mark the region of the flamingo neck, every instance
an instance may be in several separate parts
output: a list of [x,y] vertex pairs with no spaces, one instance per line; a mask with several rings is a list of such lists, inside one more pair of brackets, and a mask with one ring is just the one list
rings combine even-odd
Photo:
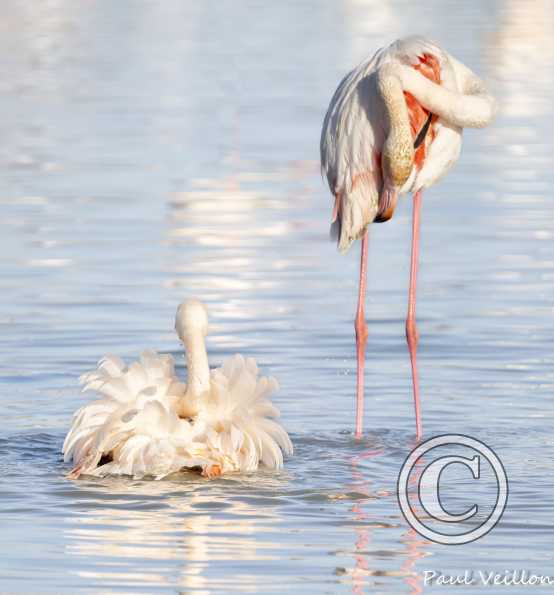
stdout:
[[200,332],[195,332],[187,335],[185,341],[188,376],[187,387],[187,395],[195,399],[198,398],[210,389],[210,374],[207,354],[204,335]]
[[381,161],[385,175],[394,187],[401,188],[408,179],[412,170],[414,161],[414,151],[409,114],[400,80],[390,65],[386,64],[378,72],[378,88],[385,107],[388,123],[388,133],[382,150]]
[[444,67],[440,74],[446,74],[454,81],[447,88],[441,84],[437,84],[436,79],[426,76],[414,68],[400,64],[387,64],[387,72],[389,77],[397,77],[403,90],[409,92],[421,106],[451,126],[481,128],[489,124],[492,120],[496,112],[496,102],[487,90],[483,82],[467,68],[452,58],[450,58],[449,70],[445,73]]

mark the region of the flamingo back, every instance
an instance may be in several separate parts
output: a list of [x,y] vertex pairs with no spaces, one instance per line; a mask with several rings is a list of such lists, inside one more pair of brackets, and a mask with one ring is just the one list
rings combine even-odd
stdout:
[[[381,49],[370,59],[362,63],[344,77],[332,98],[323,123],[320,146],[322,171],[326,176],[330,190],[335,199],[332,220],[331,235],[337,238],[340,252],[346,252],[353,241],[362,237],[370,223],[389,219],[383,213],[389,205],[382,204],[383,174],[381,164],[381,151],[388,132],[387,115],[377,87],[377,72],[383,65],[392,62],[411,67],[436,84],[458,91],[459,85],[449,55],[433,42],[421,37],[410,37],[398,40],[386,48]],[[435,115],[431,115],[409,92],[405,93],[414,143],[430,117],[427,133],[416,148],[414,164],[411,174],[402,191],[415,190],[430,185],[446,172],[458,157],[461,141],[461,128],[443,122]],[[433,151],[432,147],[437,141],[441,151]]]
[[82,376],[83,389],[96,392],[100,397],[78,410],[63,446],[64,460],[75,463],[69,477],[76,478],[83,474],[101,477],[109,475],[127,475],[139,478],[148,476],[159,479],[182,469],[200,469],[206,475],[211,476],[232,471],[254,471],[261,464],[270,469],[280,469],[283,465],[283,454],[292,454],[292,444],[287,433],[277,421],[280,412],[271,402],[271,395],[278,387],[276,379],[260,376],[254,359],[235,356],[210,373],[210,388],[199,401],[196,414],[192,419],[178,416],[182,400],[187,398],[186,388],[175,375],[173,357],[149,351],[142,354],[139,361],[127,366],[119,357],[107,356],[100,361],[96,370]]

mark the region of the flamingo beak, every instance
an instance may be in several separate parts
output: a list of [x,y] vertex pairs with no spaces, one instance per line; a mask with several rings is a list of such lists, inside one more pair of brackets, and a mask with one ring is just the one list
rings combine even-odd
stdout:
[[376,216],[374,222],[380,223],[381,222],[385,222],[391,219],[394,213],[398,201],[399,193],[399,189],[389,184],[385,183],[378,202],[379,208]]
[[416,137],[414,141],[414,149],[418,149],[418,148],[423,142],[429,129],[433,119],[434,114],[430,112],[423,126]]

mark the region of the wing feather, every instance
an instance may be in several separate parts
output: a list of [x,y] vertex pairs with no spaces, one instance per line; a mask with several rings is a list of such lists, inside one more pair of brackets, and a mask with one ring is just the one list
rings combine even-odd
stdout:
[[199,427],[198,440],[202,441],[202,432],[206,436],[205,440],[210,450],[210,456],[227,470],[253,471],[261,463],[269,468],[280,469],[283,463],[283,453],[292,455],[292,444],[288,435],[281,425],[273,420],[279,416],[279,410],[271,401],[270,397],[278,387],[276,380],[270,377],[260,377],[258,367],[254,360],[237,355],[225,361],[222,367],[212,372],[212,382],[211,399],[202,401],[200,407],[199,417],[204,420],[204,425]]

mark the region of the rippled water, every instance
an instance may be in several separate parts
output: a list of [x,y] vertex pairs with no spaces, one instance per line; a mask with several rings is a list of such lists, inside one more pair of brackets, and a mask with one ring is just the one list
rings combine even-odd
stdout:
[[[554,74],[553,9],[548,0],[477,2],[327,1],[259,3],[48,0],[36,4],[5,0],[0,11],[0,204],[0,412],[3,428],[0,439],[0,593],[315,592],[422,592],[424,570],[519,569],[554,575],[552,503],[554,391],[553,127]],[[342,258],[326,239],[331,203],[318,171],[318,131],[331,94],[342,75],[374,49],[414,30],[434,37],[489,81],[502,106],[494,127],[466,133],[462,158],[448,178],[425,194],[419,300],[420,365],[425,433],[464,432],[487,442],[503,460],[510,479],[510,499],[502,521],[486,538],[454,548],[429,542],[410,530],[398,509],[395,487],[399,468],[415,442],[409,370],[403,330],[408,276],[410,200],[404,200],[392,222],[371,229],[369,279],[366,437],[360,444],[353,439],[355,360],[353,334],[358,248]],[[182,357],[172,327],[176,303],[194,294],[209,303],[213,325],[209,348],[212,366],[236,351],[255,356],[264,370],[281,380],[278,402],[297,451],[282,473],[261,473],[209,481],[190,475],[159,482],[122,479],[67,481],[59,450],[72,413],[83,401],[76,380],[107,351],[131,359],[147,346]]]

